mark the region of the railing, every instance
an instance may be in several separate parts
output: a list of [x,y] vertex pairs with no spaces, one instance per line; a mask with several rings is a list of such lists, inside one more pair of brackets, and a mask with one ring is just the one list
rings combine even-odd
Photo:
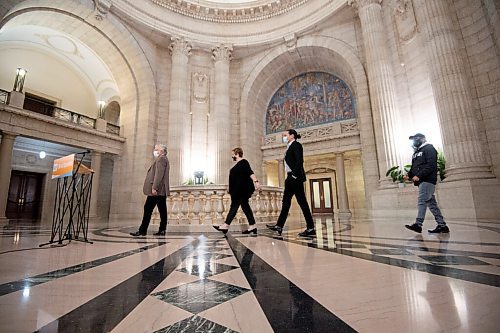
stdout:
[[118,126],[113,124],[107,123],[106,126],[106,132],[111,134],[120,135],[120,126]]
[[[89,128],[96,128],[96,119],[65,109],[57,107],[52,104],[48,103],[26,96],[25,97],[25,109],[34,112],[83,126]],[[120,126],[108,123],[106,126],[106,132],[115,135],[120,135]],[[6,104],[9,96],[10,92],[0,89],[0,103]]]
[[2,89],[0,89],[0,103],[6,104],[9,96],[10,92]]
[[[169,224],[178,225],[210,225],[224,222],[225,217],[229,209],[230,203],[230,197],[227,193],[227,187],[224,185],[197,185],[193,186],[180,186],[172,187],[170,195],[167,200]],[[257,223],[275,221],[281,210],[282,199],[283,195],[283,189],[269,186],[263,186],[259,192],[255,192],[250,201],[250,205]],[[243,213],[239,209],[233,224],[243,224],[248,223]],[[159,223],[159,214],[156,212],[153,217],[153,223]]]

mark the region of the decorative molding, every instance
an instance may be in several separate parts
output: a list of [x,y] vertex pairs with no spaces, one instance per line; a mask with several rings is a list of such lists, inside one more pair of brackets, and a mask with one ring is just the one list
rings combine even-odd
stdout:
[[308,2],[310,0],[272,0],[265,4],[262,2],[249,7],[242,7],[246,4],[232,5],[216,4],[202,3],[196,0],[150,0],[154,3],[160,6],[182,15],[205,21],[223,23],[241,23],[252,22],[266,19],[281,15],[286,13]]
[[335,171],[334,169],[323,167],[318,167],[320,168],[316,168],[306,171],[306,174],[321,174],[334,173]]
[[221,61],[225,61],[229,62],[232,58],[232,53],[233,49],[231,45],[218,45],[220,46],[213,47],[212,50],[212,59],[216,62]]
[[290,33],[292,34],[285,35],[283,38],[286,46],[289,52],[295,52],[297,44],[297,39],[298,41],[297,35],[294,33]]
[[209,78],[207,74],[198,72],[192,73],[192,84],[193,98],[196,103],[204,104],[208,101],[209,95]]
[[191,54],[192,45],[182,37],[171,37],[171,43],[169,47],[170,52],[171,51],[172,55],[177,54],[188,56]]
[[94,0],[95,4],[95,10],[94,8],[95,15],[95,19],[99,21],[103,20],[107,15],[109,12],[110,8],[112,5],[111,0]]
[[266,145],[273,144],[277,142],[276,137],[277,136],[266,136],[265,139],[265,143]]
[[413,7],[411,0],[396,0],[394,8],[394,12],[396,28],[398,35],[399,41],[405,43],[409,43],[416,36],[417,32],[417,24]]
[[358,10],[372,4],[381,4],[382,0],[348,0],[347,3],[348,5],[353,7],[356,10]]
[[357,122],[350,122],[348,123],[341,123],[341,132],[343,133],[347,133],[358,132],[359,130],[357,124]]

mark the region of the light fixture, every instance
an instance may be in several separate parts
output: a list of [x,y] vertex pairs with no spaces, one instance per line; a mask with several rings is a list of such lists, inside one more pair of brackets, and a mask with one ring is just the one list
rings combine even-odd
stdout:
[[106,102],[101,100],[99,101],[98,102],[99,108],[99,112],[98,116],[100,119],[104,119],[104,107],[106,104]]
[[46,152],[42,150],[42,151],[39,152],[39,156],[42,160],[43,159],[46,157]]
[[25,77],[27,73],[27,72],[25,69],[21,68],[17,68],[16,71],[16,76],[13,90],[15,91],[22,92],[24,84]]

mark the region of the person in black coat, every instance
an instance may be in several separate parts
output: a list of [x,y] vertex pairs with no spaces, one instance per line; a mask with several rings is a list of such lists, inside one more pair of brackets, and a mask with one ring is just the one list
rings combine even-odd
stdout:
[[281,235],[291,204],[291,200],[294,195],[301,209],[306,221],[306,230],[300,233],[299,236],[307,237],[316,235],[313,218],[306,198],[303,184],[306,180],[305,171],[303,165],[303,149],[301,144],[297,141],[301,136],[293,129],[289,129],[283,133],[283,137],[287,144],[287,149],[284,160],[287,177],[285,181],[285,185],[281,212],[275,225],[265,225],[270,229],[277,232]]
[[229,186],[228,191],[231,197],[231,203],[229,211],[226,217],[225,223],[219,226],[213,226],[216,230],[221,231],[226,234],[232,221],[236,215],[236,214],[240,205],[249,223],[249,228],[241,233],[246,234],[257,234],[257,230],[254,217],[249,203],[249,199],[255,190],[260,190],[260,185],[249,163],[246,159],[243,159],[243,150],[238,147],[232,150],[232,159],[237,163],[230,169],[229,178]]
[[409,137],[410,140],[413,140],[414,153],[412,157],[412,164],[407,176],[404,178],[413,180],[414,185],[419,187],[418,201],[417,206],[418,210],[415,224],[405,225],[406,228],[418,233],[421,233],[427,207],[429,208],[437,223],[436,229],[427,231],[431,233],[449,233],[449,229],[446,224],[436,201],[434,193],[437,180],[437,175],[438,171],[437,164],[437,152],[433,145],[427,143],[425,136],[421,132]]

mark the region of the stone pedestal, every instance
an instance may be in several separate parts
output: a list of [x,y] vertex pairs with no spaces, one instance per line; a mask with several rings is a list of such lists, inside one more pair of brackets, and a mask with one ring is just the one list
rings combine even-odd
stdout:
[[107,128],[107,121],[103,119],[99,118],[97,118],[95,124],[95,129],[102,132],[106,132],[107,131],[106,126]]
[[500,197],[499,193],[500,185],[500,180],[496,179],[473,179],[458,181],[439,183],[436,189],[438,203],[445,219],[491,219],[500,220]]
[[16,91],[11,91],[7,102],[8,105],[20,108],[23,108],[25,96],[24,93],[23,93]]

